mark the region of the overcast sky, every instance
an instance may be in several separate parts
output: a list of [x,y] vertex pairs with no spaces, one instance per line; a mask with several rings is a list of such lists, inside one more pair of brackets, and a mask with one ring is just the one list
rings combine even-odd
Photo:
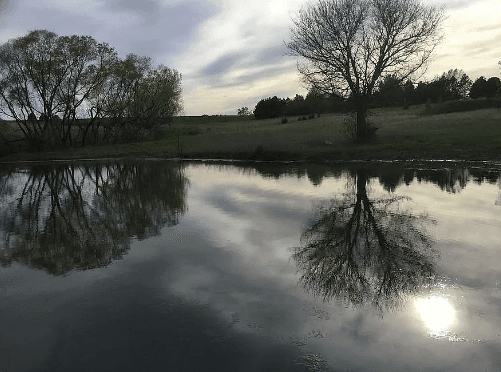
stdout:
[[[219,114],[236,114],[239,107],[247,106],[252,110],[260,99],[275,95],[284,98],[306,93],[306,89],[300,85],[295,59],[285,55],[284,41],[288,40],[291,19],[308,0],[212,0],[208,1],[148,0],[0,0],[0,43],[27,34],[30,30],[47,29],[59,35],[90,35],[100,42],[108,42],[123,57],[130,53],[152,57],[155,65],[164,64],[179,71],[183,77],[183,96],[186,115]],[[450,69],[462,69],[474,80],[482,75],[488,77],[501,75],[497,62],[501,60],[501,0],[423,0],[429,4],[446,7],[445,40],[437,51],[425,77],[429,79]]]

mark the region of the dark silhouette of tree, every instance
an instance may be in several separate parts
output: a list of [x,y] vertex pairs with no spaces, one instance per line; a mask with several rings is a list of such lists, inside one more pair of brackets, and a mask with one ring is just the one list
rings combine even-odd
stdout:
[[401,84],[401,80],[397,77],[393,75],[387,75],[378,83],[377,90],[374,95],[374,104],[377,106],[382,106],[386,107],[393,106],[403,105],[404,92]]
[[443,73],[440,77],[438,77],[428,84],[429,94],[429,98],[436,102],[463,99],[467,97],[472,85],[471,79],[461,70],[451,69],[447,73]]
[[[122,258],[129,248],[132,236],[140,239],[159,234],[161,227],[177,224],[179,215],[185,212],[185,195],[187,181],[180,166],[158,161],[138,164],[118,164],[111,165],[91,164],[78,167],[73,165],[41,165],[4,176],[0,184],[0,200],[4,199],[2,203],[0,233],[3,237],[0,247],[3,253],[0,258],[2,265],[8,265],[14,261],[45,270],[54,275],[60,275],[74,269],[84,270],[108,265],[114,260]],[[21,182],[25,182],[23,186],[14,187]]]
[[421,104],[426,103],[428,99],[431,99],[431,94],[429,89],[429,85],[427,82],[423,81],[419,81],[416,87],[415,87],[413,96],[414,100],[413,103],[417,104]]
[[414,83],[410,79],[405,82],[403,89],[404,108],[406,108],[407,109],[410,105],[414,103],[415,97],[415,90]]
[[[76,127],[76,113],[81,110],[86,99],[107,78],[109,65],[117,58],[115,50],[104,43],[98,43],[90,36],[59,36],[46,30],[35,30],[25,36],[10,40],[0,47],[0,113],[16,121],[18,128],[36,149],[43,147],[54,147],[66,143],[73,144]],[[39,115],[40,119],[36,121],[32,120],[32,115]],[[61,116],[62,120],[56,120],[56,114]]]
[[322,93],[314,89],[310,89],[305,98],[305,103],[308,109],[308,114],[318,114],[328,112],[329,108],[329,103]]
[[116,60],[109,70],[109,75],[105,82],[93,91],[89,98],[89,108],[88,112],[91,119],[85,133],[90,130],[95,142],[103,141],[108,142],[129,142],[141,139],[163,124],[170,124],[173,117],[182,111],[181,92],[181,74],[177,71],[161,65],[153,69],[151,58],[128,54],[124,60]]
[[283,115],[285,104],[286,106],[286,101],[275,96],[264,99],[260,100],[257,104],[254,111],[254,115],[256,119],[277,118]]
[[[457,79],[451,90],[453,96],[457,98],[458,99],[463,99],[467,98],[470,90],[473,83],[471,79],[461,70],[460,71],[460,79],[455,78]],[[453,70],[456,71],[458,70]]]
[[491,98],[495,96],[498,92],[501,87],[501,80],[497,77],[492,77],[487,80],[486,87],[486,94],[487,98]]
[[[14,120],[33,151],[72,145],[84,145],[90,132],[94,141],[131,141],[141,138],[169,120],[182,110],[181,93],[181,75],[176,71],[161,65],[153,69],[149,57],[140,57],[130,54],[123,60],[119,59],[115,50],[106,43],[97,43],[91,36],[59,36],[47,30],[35,30],[24,36],[10,40],[0,47],[0,113]],[[38,115],[39,120],[32,119]]]
[[248,107],[243,107],[239,109],[238,110],[238,116],[248,116],[250,115],[250,111]]
[[470,98],[475,99],[488,96],[487,95],[487,82],[483,76],[482,76],[475,80],[470,89]]
[[425,6],[417,0],[320,0],[302,9],[293,21],[294,25],[291,31],[290,42],[286,43],[290,55],[297,56],[304,60],[306,64],[297,64],[305,84],[328,94],[334,93],[346,97],[351,96],[355,106],[356,116],[356,141],[368,141],[373,134],[367,123],[366,116],[373,94],[378,82],[387,75],[395,75],[401,82],[405,81],[426,64],[432,52],[441,39],[440,28],[443,18],[443,10]]
[[311,113],[310,109],[307,104],[304,97],[302,95],[296,94],[294,98],[289,103],[287,108],[288,108],[291,115],[307,115]]
[[369,304],[380,311],[397,308],[406,296],[414,294],[433,283],[436,277],[434,263],[437,253],[432,247],[432,243],[424,231],[425,224],[433,221],[423,215],[415,215],[400,208],[400,203],[408,198],[395,196],[375,199],[369,198],[367,191],[368,173],[361,168],[352,175],[353,190],[343,198],[334,200],[319,207],[314,220],[301,236],[301,246],[295,249],[293,257],[301,274],[300,281],[304,288],[327,301],[333,299],[348,303],[354,306],[362,306]]

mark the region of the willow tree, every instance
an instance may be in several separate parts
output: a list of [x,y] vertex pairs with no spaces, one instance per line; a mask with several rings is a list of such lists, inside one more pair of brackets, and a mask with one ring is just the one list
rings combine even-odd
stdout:
[[286,43],[290,55],[299,57],[298,69],[305,84],[323,92],[352,98],[356,112],[355,141],[362,142],[370,139],[372,131],[366,120],[368,108],[376,85],[386,75],[394,75],[402,82],[426,66],[433,51],[441,39],[441,25],[444,18],[443,10],[422,4],[419,0],[319,0],[302,9],[294,20],[291,30],[290,41]]
[[99,43],[90,36],[59,36],[47,30],[35,30],[22,37],[12,39],[0,46],[0,114],[15,121],[32,150],[79,145],[85,145],[87,137],[95,142],[112,141],[130,141],[139,139],[149,134],[157,127],[166,122],[182,110],[181,87],[181,74],[175,70],[161,65],[153,69],[150,57],[140,57],[130,54],[123,60],[119,58],[115,50],[106,43]]
[[[160,65],[153,69],[151,58],[128,54],[124,60],[120,60],[115,63],[106,82],[94,90],[89,100],[89,115],[93,124],[91,131],[94,138],[98,142],[99,133],[103,134],[101,140],[111,142],[123,141],[127,142],[140,139],[150,133],[156,128],[166,123],[170,124],[173,117],[183,111],[182,99],[181,74],[176,70]],[[104,127],[100,131],[99,126]]]
[[24,36],[12,39],[0,46],[0,113],[16,122],[19,129],[34,147],[52,147],[64,144],[74,144],[77,140],[71,136],[77,124],[77,119],[91,92],[108,78],[110,65],[118,59],[115,50],[106,43],[97,43],[91,36],[59,36],[47,30],[35,30]]

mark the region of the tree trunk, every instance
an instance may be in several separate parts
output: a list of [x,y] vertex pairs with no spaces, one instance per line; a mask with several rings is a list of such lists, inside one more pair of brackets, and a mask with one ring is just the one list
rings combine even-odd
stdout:
[[361,143],[366,142],[370,139],[370,135],[367,120],[367,114],[369,103],[369,97],[361,95],[355,100],[356,106],[356,112],[357,116],[356,121],[357,121],[356,126],[356,136],[355,141]]
[[356,142],[365,142],[366,140],[367,126],[366,116],[367,118],[367,109],[362,107],[358,107],[357,110],[357,116],[356,121],[357,119],[356,130]]

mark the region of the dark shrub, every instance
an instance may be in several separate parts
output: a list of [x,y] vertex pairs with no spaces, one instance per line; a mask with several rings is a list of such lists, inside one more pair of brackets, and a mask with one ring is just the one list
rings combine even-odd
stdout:
[[277,118],[282,116],[284,108],[286,104],[286,101],[276,96],[260,100],[256,105],[254,112],[255,119]]
[[283,124],[286,124],[288,121],[287,117],[283,117],[281,120],[282,125]]
[[491,100],[483,99],[477,99],[475,100],[469,100],[449,101],[433,106],[430,110],[431,113],[436,114],[442,114],[456,112],[461,112],[477,110],[482,109],[493,108],[497,108],[501,107],[501,99],[495,99]]

